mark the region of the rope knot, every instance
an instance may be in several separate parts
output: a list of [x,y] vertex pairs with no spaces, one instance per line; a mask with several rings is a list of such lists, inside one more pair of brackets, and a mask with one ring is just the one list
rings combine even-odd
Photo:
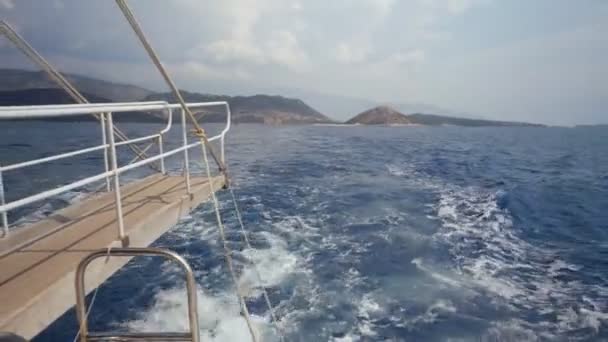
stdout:
[[206,137],[206,135],[205,131],[201,128],[194,130],[194,135],[200,138],[202,138]]

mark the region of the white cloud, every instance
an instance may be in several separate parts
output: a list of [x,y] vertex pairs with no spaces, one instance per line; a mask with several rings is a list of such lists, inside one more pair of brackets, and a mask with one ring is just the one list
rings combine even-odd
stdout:
[[174,76],[179,80],[183,80],[195,78],[196,79],[232,80],[247,80],[251,78],[250,74],[240,68],[222,68],[214,66],[209,66],[200,62],[190,61],[185,63],[173,64],[168,66]]
[[355,63],[359,63],[364,62],[367,58],[371,51],[371,48],[368,40],[364,40],[359,42],[350,42],[352,43],[342,42],[338,43],[333,51],[332,55],[335,60],[340,63],[350,64]]
[[447,0],[446,3],[447,8],[450,13],[455,14],[459,14],[463,13],[481,1],[477,0]]
[[424,50],[418,49],[396,52],[380,60],[372,62],[363,71],[369,75],[384,79],[391,78],[391,79],[395,76],[402,78],[418,68],[427,59]]
[[465,12],[471,8],[477,5],[491,1],[492,0],[419,0],[421,4],[428,8],[433,10],[442,12],[446,12],[453,15],[461,14]]
[[15,4],[14,4],[13,0],[0,0],[0,8],[4,8],[5,9],[10,10],[14,8],[15,8]]
[[308,55],[300,45],[296,32],[287,28],[274,28],[270,30],[266,29],[267,24],[265,20],[290,15],[296,15],[302,8],[302,3],[295,1],[290,3],[277,0],[250,0],[244,1],[231,0],[222,2],[219,11],[220,17],[215,18],[217,25],[225,28],[218,30],[223,33],[219,36],[211,37],[211,41],[203,41],[187,55],[201,57],[201,54],[216,63],[226,65],[231,63],[238,65],[245,64],[246,66],[273,65],[285,67],[293,71],[303,70],[309,63]]
[[205,50],[208,56],[215,61],[223,64],[234,63],[245,63],[255,65],[262,65],[273,64],[283,66],[295,71],[299,71],[305,69],[309,63],[308,57],[298,44],[298,39],[294,33],[286,30],[281,30],[272,33],[258,45],[246,40],[219,40],[209,45]]
[[420,49],[416,49],[411,51],[403,52],[399,52],[389,56],[388,60],[395,63],[400,64],[416,64],[424,62],[426,58],[426,55],[424,51]]
[[381,17],[385,17],[388,14],[395,3],[395,0],[363,0],[368,3],[376,10],[376,14]]
[[291,9],[295,11],[299,11],[302,10],[302,4],[300,2],[296,1],[294,1],[291,5]]
[[236,62],[246,62],[254,64],[261,64],[266,63],[266,59],[261,50],[250,42],[246,40],[238,40],[234,39],[232,40],[219,40],[212,43],[207,47],[205,49],[209,56],[212,57],[215,61],[223,63]]
[[59,0],[54,0],[53,3],[53,7],[57,10],[61,10],[65,8],[65,5],[63,1]]
[[292,32],[285,30],[278,30],[271,33],[258,43],[247,39],[221,40],[215,42],[209,45],[205,50],[210,57],[216,62],[224,64],[236,62],[257,65],[261,65],[274,64],[286,67],[294,71],[299,71],[307,68],[309,61],[308,57],[304,50],[300,47],[296,35]]
[[286,30],[280,30],[272,33],[266,45],[266,53],[269,59],[275,63],[286,66],[295,71],[302,71],[308,68],[309,64],[308,56],[299,45],[298,40],[295,34]]

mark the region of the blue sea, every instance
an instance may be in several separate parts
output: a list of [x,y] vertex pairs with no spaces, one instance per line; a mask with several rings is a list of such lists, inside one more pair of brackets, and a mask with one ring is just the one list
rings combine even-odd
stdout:
[[[259,288],[264,284],[279,318],[279,330],[287,341],[608,341],[608,128],[517,128],[270,126],[235,125],[228,136],[226,153],[233,185],[253,247],[245,249],[228,191],[218,195],[241,286],[245,290],[255,326],[263,341],[279,341]],[[182,274],[176,266],[148,257],[131,262],[100,288],[91,314],[92,330],[176,331],[187,328],[185,287]],[[224,258],[212,205],[204,203],[154,244],[180,252],[192,264],[198,283],[199,314],[202,341],[250,341]],[[21,122],[1,123],[0,160],[5,164],[99,143],[99,127],[94,123]],[[93,155],[4,175],[10,200],[101,171],[101,155]],[[39,218],[92,192],[89,187],[13,213],[10,219],[18,223]],[[42,333],[34,341],[72,341],[76,332],[76,318],[72,309]],[[143,135],[157,125],[129,123],[121,125],[131,136]],[[171,172],[180,172],[181,159],[167,161]],[[138,178],[147,171],[143,169],[130,175],[126,180]],[[179,127],[170,144],[178,144]],[[201,155],[195,150],[192,157],[199,163]],[[253,264],[257,265],[262,279],[256,277]]]

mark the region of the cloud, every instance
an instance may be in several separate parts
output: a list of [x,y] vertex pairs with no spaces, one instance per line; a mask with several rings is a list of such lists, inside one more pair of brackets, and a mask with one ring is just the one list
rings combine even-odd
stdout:
[[382,78],[387,79],[397,75],[403,80],[408,78],[412,72],[416,71],[421,64],[425,62],[426,56],[424,50],[418,49],[414,49],[412,50],[396,52],[386,57],[370,63],[362,69],[363,75],[372,75],[376,78]]
[[266,45],[266,53],[271,61],[280,65],[283,65],[295,71],[302,71],[308,68],[310,63],[306,53],[299,45],[296,35],[292,32],[285,30],[279,30],[272,33]]
[[15,6],[13,0],[0,0],[0,8],[3,8],[9,10],[13,9]]
[[54,0],[53,3],[53,7],[57,10],[61,10],[65,8],[65,3],[63,1],[59,0]]
[[173,76],[180,80],[192,79],[193,78],[197,79],[230,80],[247,80],[251,78],[251,75],[247,72],[240,68],[219,68],[215,66],[210,66],[200,62],[191,61],[191,62],[168,65],[167,67],[170,69]]
[[337,44],[335,48],[332,52],[332,56],[337,62],[342,63],[349,64],[356,63],[360,63],[365,61],[369,55],[371,51],[370,42],[367,40],[363,40],[359,42],[341,42]]
[[221,64],[242,63],[257,65],[263,65],[274,64],[286,67],[294,71],[300,71],[306,69],[309,64],[309,60],[307,55],[299,45],[296,35],[292,32],[285,30],[272,31],[261,43],[245,39],[219,40],[204,48],[206,55],[210,57],[216,62]]
[[210,44],[208,47],[204,48],[205,51],[214,61],[222,63],[237,62],[245,62],[255,64],[262,64],[266,62],[266,59],[261,50],[248,41],[244,40],[237,40],[234,39],[230,40],[219,40]]
[[292,15],[296,16],[302,8],[302,3],[295,1],[291,2],[274,0],[249,0],[243,1],[229,0],[221,3],[217,12],[219,16],[214,22],[219,29],[219,34],[206,40],[202,39],[201,43],[186,53],[190,56],[206,57],[218,65],[240,65],[244,64],[248,66],[275,65],[297,72],[305,69],[310,61],[307,54],[300,45],[296,29],[269,27],[264,20],[276,16],[277,18]]
[[[462,111],[472,108],[478,112],[504,109],[531,84],[540,89],[556,89],[555,84],[577,84],[578,89],[568,89],[584,98],[601,93],[606,88],[596,84],[596,77],[607,69],[605,62],[599,62],[601,42],[584,40],[584,33],[577,35],[577,52],[564,54],[567,45],[559,45],[550,56],[538,58],[529,52],[550,51],[516,42],[533,37],[541,38],[551,33],[571,31],[586,23],[603,22],[608,14],[608,5],[599,2],[586,6],[555,4],[549,0],[540,0],[523,4],[490,0],[229,0],[218,1],[182,0],[168,4],[161,0],[129,0],[130,5],[154,47],[180,87],[207,92],[213,80],[226,80],[228,92],[250,93],[257,84],[280,92],[288,87],[389,101],[421,101]],[[158,88],[163,84],[113,1],[49,0],[0,0],[3,18],[13,25],[40,52],[65,70]],[[0,67],[20,66],[15,54],[9,58],[9,47],[0,42]],[[540,102],[549,107],[555,92],[536,96],[539,100],[528,109],[540,112]],[[567,74],[570,81],[555,82],[555,76]],[[503,48],[500,53],[483,53],[486,48]],[[518,76],[526,64],[527,79]],[[602,27],[593,34],[599,37],[606,30]],[[479,99],[473,94],[492,93]]]
[[424,62],[426,58],[426,55],[424,51],[420,49],[410,50],[412,51],[403,52],[399,52],[392,55],[387,58],[388,63],[403,64],[418,64]]
[[473,7],[482,4],[487,3],[491,0],[419,0],[423,6],[436,11],[442,12],[446,12],[450,14],[455,15],[461,14]]
[[374,14],[380,18],[385,17],[388,15],[391,9],[395,3],[395,0],[363,0],[363,2],[369,5],[375,12]]

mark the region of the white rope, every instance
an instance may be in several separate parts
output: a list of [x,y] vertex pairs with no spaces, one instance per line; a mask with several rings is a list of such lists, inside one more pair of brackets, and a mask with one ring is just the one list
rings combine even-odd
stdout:
[[218,158],[207,137],[203,129],[198,123],[193,113],[187,105],[180,92],[163,65],[159,57],[147,39],[142,29],[130,8],[125,0],[115,0],[118,6],[146,51],[155,66],[161,75],[186,114],[195,128],[196,135],[200,138],[202,143],[209,148],[209,152],[221,171],[224,173],[227,182],[228,180],[225,166],[222,160]]
[[[277,332],[281,341],[284,341],[284,337],[283,333],[279,327],[279,324],[275,314],[274,309],[270,301],[267,291],[265,287],[260,273],[256,263],[252,261],[253,270],[257,277],[261,287],[266,304],[270,313],[271,318]],[[253,249],[244,226],[241,213],[239,209],[233,189],[230,186],[229,189],[239,224],[242,236],[248,249]]]
[[252,341],[257,342],[257,337],[255,334],[248,309],[243,295],[240,288],[232,262],[231,251],[226,240],[224,228],[221,217],[219,205],[213,184],[213,178],[212,180],[206,148],[203,144],[201,144],[206,170],[209,185],[217,222],[221,239],[222,239],[225,257],[228,268],[235,286],[238,299],[252,339]]
[[[203,130],[186,104],[177,87],[162,64],[158,56],[148,41],[137,20],[127,4],[125,0],[115,0],[120,9],[147,52],[153,63],[175,95],[182,108],[188,115],[196,129],[195,133],[200,139],[206,171],[220,234],[223,244],[226,262],[235,286],[242,312],[243,312],[253,341],[257,342],[257,338],[254,331],[247,306],[239,285],[234,269],[232,261],[231,252],[226,239],[224,228],[221,217],[219,205],[215,192],[211,175],[207,151],[208,148],[214,160],[218,165],[221,171],[224,175],[227,184],[228,180],[225,164],[219,159],[218,159]],[[271,304],[266,293],[265,296],[268,304]],[[276,323],[274,313],[271,309],[271,314]]]
[[[10,25],[2,20],[0,20],[0,34],[2,34],[17,47],[16,48],[42,68],[47,75],[73,98],[77,103],[89,103],[87,99],[58,71],[14,30]],[[137,145],[131,144],[126,145],[135,153],[138,159],[144,159],[148,156]],[[117,126],[114,126],[114,132],[120,140],[125,141],[129,140],[125,133],[120,130]],[[98,120],[103,120],[100,115],[94,114],[93,116]],[[148,164],[151,168],[155,169],[155,163]]]

